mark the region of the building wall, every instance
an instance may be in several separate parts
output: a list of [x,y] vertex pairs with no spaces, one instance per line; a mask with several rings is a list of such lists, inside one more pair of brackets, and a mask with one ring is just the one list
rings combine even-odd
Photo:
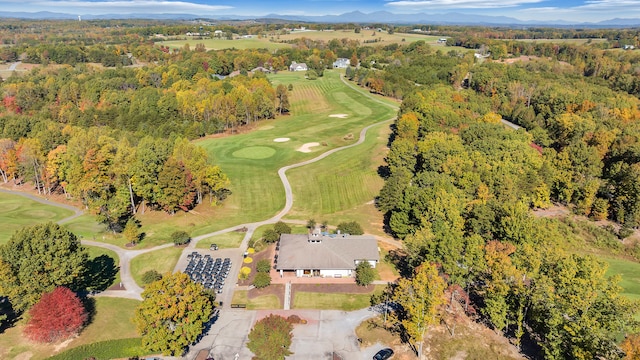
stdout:
[[326,277],[336,277],[336,275],[339,277],[350,277],[352,272],[351,270],[320,270],[320,275]]

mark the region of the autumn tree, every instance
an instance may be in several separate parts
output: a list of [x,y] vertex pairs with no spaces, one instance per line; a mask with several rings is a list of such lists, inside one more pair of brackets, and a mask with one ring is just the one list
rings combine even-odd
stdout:
[[25,311],[37,302],[43,293],[52,291],[59,286],[64,286],[74,290],[78,289],[83,282],[87,264],[87,253],[74,234],[54,223],[46,223],[23,228],[17,231],[6,244],[0,246],[0,272],[6,276],[0,276],[0,294],[7,296],[10,300],[14,309],[18,311]]
[[140,239],[139,223],[136,219],[132,218],[130,218],[127,222],[124,228],[123,233],[124,237],[132,244],[136,244]]
[[284,360],[285,357],[293,354],[289,349],[292,342],[292,335],[293,325],[283,317],[271,314],[266,317],[256,322],[253,328],[248,335],[249,340],[246,346],[256,355],[252,358],[255,360]]
[[188,275],[180,273],[167,274],[159,280],[148,285],[142,294],[143,301],[136,310],[133,320],[139,333],[142,337],[142,343],[144,348],[152,352],[161,352],[165,355],[181,355],[186,347],[195,341],[202,332],[213,311],[213,306],[211,298],[205,291],[202,285],[192,282]]
[[281,114],[289,111],[290,104],[289,101],[288,95],[288,91],[285,85],[281,84],[279,84],[276,88],[276,97],[278,101],[278,105],[277,108],[279,113]]
[[65,287],[58,287],[51,292],[43,294],[41,298],[29,311],[29,319],[24,331],[26,336],[37,342],[45,342],[49,343],[68,338],[78,333],[86,323],[88,315],[80,299],[72,291]]
[[444,295],[444,291],[446,287],[446,283],[438,273],[436,265],[425,263],[415,269],[414,276],[410,279],[403,278],[398,281],[398,285],[395,290],[393,298],[400,308],[396,314],[398,320],[399,320],[403,330],[413,342],[414,347],[420,359],[422,356],[422,348],[424,335],[429,326],[438,322],[438,308],[445,302]]

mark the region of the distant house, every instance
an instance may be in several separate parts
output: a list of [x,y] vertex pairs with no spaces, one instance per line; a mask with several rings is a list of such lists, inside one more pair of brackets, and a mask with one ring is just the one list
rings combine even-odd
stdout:
[[222,30],[215,30],[214,33],[214,37],[223,37],[224,33]]
[[376,240],[373,236],[363,235],[333,234],[322,233],[317,230],[310,234],[282,234],[279,241],[278,253],[276,261],[276,268],[283,277],[285,272],[292,273],[297,277],[354,277],[357,264],[363,261],[369,262],[371,266],[375,268],[380,259]]
[[260,66],[255,68],[250,71],[252,73],[258,72],[269,73],[271,72],[271,70]]
[[308,69],[306,63],[298,63],[294,61],[293,61],[290,66],[289,69],[291,71],[307,71]]
[[333,68],[347,68],[350,64],[350,59],[344,58],[338,58],[337,60],[333,62]]

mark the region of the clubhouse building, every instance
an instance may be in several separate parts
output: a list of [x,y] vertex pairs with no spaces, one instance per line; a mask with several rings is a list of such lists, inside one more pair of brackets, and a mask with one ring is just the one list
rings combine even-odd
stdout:
[[277,247],[276,268],[282,277],[286,273],[295,273],[295,277],[333,277],[338,278],[355,276],[355,269],[359,262],[366,261],[374,268],[380,260],[377,242],[373,236],[366,235],[328,234],[317,229],[308,234],[282,234]]

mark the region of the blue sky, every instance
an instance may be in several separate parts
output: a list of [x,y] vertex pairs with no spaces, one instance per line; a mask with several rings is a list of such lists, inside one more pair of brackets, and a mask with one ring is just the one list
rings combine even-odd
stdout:
[[432,14],[451,12],[459,12],[471,14],[496,15],[510,16],[522,20],[563,20],[575,22],[598,21],[614,18],[640,18],[640,0],[385,0],[298,0],[294,1],[276,0],[0,0],[0,11],[24,11],[28,12],[47,11],[77,14],[124,14],[185,13],[205,16],[222,15],[239,15],[260,16],[272,13],[291,15],[334,15],[357,10],[367,13],[383,10],[395,13],[412,13],[421,12]]

